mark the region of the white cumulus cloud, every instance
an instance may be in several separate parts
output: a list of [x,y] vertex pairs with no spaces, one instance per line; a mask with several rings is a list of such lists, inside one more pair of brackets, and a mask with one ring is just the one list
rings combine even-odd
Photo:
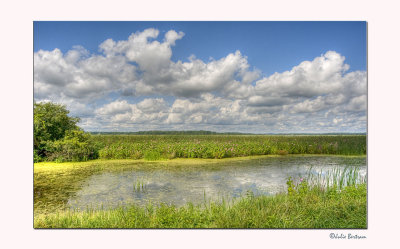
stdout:
[[304,61],[287,71],[275,73],[266,77],[261,77],[262,73],[250,65],[246,56],[239,51],[234,51],[221,58],[204,61],[192,56],[186,61],[172,61],[172,46],[179,46],[179,40],[185,39],[185,34],[180,31],[170,30],[160,37],[159,30],[152,28],[133,33],[125,40],[115,41],[109,38],[99,45],[100,54],[90,54],[84,47],[76,46],[64,53],[57,48],[51,51],[40,50],[34,53],[34,93],[35,101],[51,101],[65,103],[73,114],[82,117],[81,125],[84,129],[95,130],[198,129],[226,130],[248,132],[294,132],[343,131],[366,131],[367,79],[366,71],[355,71],[349,72],[350,66],[345,63],[345,57],[334,51],[328,51],[310,61]]

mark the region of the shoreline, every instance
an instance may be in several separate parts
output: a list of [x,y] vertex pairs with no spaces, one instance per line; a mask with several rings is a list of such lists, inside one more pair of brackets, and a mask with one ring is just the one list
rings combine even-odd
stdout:
[[36,165],[54,164],[58,165],[65,164],[82,163],[105,162],[131,162],[152,163],[173,163],[177,162],[178,163],[195,161],[198,162],[211,163],[231,161],[250,160],[254,159],[269,158],[275,158],[279,157],[283,158],[288,157],[348,157],[346,158],[355,157],[367,157],[367,155],[350,155],[328,154],[292,154],[282,155],[270,154],[268,155],[258,155],[238,157],[216,158],[183,158],[163,159],[157,160],[135,159],[96,159],[85,161],[80,161],[58,162],[53,161],[43,162],[38,162],[33,164]]
[[236,157],[217,159],[189,158],[179,158],[160,160],[153,160],[153,161],[142,159],[98,159],[86,161],[74,162],[44,162],[34,163],[34,171],[40,171],[48,169],[49,170],[57,170],[55,169],[65,170],[69,168],[75,168],[95,166],[108,166],[112,167],[129,166],[136,166],[134,165],[142,166],[143,164],[147,164],[150,166],[188,166],[195,165],[214,164],[214,165],[222,163],[233,162],[248,161],[261,159],[274,158],[301,157],[334,157],[357,158],[367,158],[367,155],[343,155],[321,154],[290,154],[288,155],[261,155],[240,157]]

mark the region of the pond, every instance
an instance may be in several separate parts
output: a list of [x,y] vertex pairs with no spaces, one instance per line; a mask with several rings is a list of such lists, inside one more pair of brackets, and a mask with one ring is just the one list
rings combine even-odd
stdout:
[[91,176],[83,181],[80,189],[69,198],[67,206],[74,209],[83,210],[87,208],[111,208],[132,203],[143,206],[149,203],[156,204],[164,203],[180,206],[190,202],[196,205],[214,201],[228,200],[245,195],[250,192],[256,195],[272,195],[286,191],[286,182],[289,176],[297,178],[307,175],[310,171],[314,174],[327,172],[336,169],[343,169],[347,167],[358,167],[361,175],[366,175],[366,157],[325,156],[283,156],[281,157],[266,157],[258,159],[231,161],[201,165],[181,165],[177,167],[147,167],[145,163],[139,167],[129,168],[122,171],[105,171]]

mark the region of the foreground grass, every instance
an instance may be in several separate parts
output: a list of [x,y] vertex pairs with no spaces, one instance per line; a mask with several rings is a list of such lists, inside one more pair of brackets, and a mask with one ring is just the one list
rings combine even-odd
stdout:
[[317,186],[311,187],[305,182],[295,186],[288,180],[290,191],[274,196],[261,196],[255,197],[250,195],[229,203],[224,202],[220,203],[214,202],[208,203],[201,206],[195,206],[188,204],[183,207],[168,206],[163,204],[159,206],[150,205],[146,207],[132,206],[108,210],[88,210],[83,212],[69,211],[60,211],[53,214],[43,215],[35,215],[34,228],[359,228],[366,228],[366,202],[366,183],[356,184],[340,188],[334,188],[322,189]]

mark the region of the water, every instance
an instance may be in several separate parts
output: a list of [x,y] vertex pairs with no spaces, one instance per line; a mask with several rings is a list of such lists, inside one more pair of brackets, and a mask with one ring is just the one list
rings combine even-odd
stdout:
[[75,209],[98,208],[109,208],[133,203],[143,206],[150,202],[154,204],[166,203],[181,206],[189,202],[196,204],[202,204],[210,200],[219,201],[223,199],[227,200],[244,195],[250,191],[255,195],[273,195],[286,190],[286,182],[289,176],[297,178],[306,175],[311,168],[313,173],[322,173],[335,169],[343,169],[347,167],[358,167],[362,175],[366,175],[366,159],[361,157],[315,156],[283,156],[241,161],[218,163],[219,164],[191,165],[165,168],[159,167],[149,169],[145,164],[141,167],[130,170],[115,172],[106,172],[91,176],[82,184],[82,188],[73,195],[68,201],[68,206]]

